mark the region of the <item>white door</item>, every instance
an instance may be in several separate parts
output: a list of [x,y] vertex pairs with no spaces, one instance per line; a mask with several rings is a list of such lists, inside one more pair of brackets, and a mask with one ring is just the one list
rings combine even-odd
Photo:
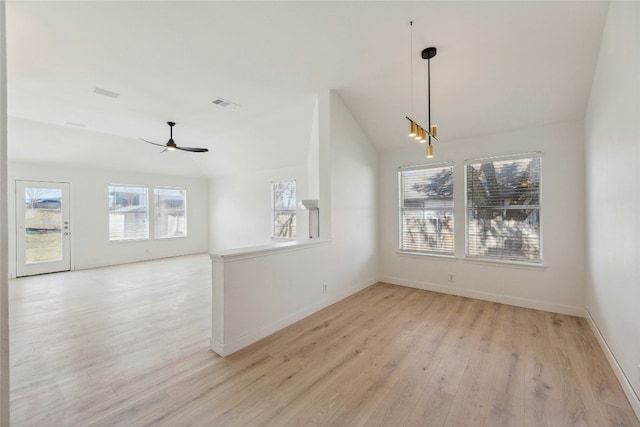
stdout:
[[70,270],[70,231],[69,204],[69,183],[40,182],[34,181],[16,181],[17,269],[17,277]]

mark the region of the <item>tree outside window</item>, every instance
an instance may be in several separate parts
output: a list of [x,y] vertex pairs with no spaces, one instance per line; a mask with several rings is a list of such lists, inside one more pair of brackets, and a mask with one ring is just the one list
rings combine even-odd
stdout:
[[273,213],[272,232],[272,237],[279,239],[296,239],[296,181],[283,181],[285,182],[272,183],[272,209]]
[[540,191],[541,157],[529,157],[506,160],[487,160],[466,164],[466,234],[466,254],[470,257],[493,258],[503,260],[534,262],[541,262],[541,216]]
[[400,194],[400,250],[404,251],[446,255],[454,255],[453,165],[445,166],[426,166],[403,169],[399,172]]

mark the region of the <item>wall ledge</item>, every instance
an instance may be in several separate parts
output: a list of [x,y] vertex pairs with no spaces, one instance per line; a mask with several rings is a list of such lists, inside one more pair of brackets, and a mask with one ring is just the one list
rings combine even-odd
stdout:
[[242,248],[238,248],[223,250],[216,250],[211,252],[209,257],[213,260],[228,262],[252,258],[268,256],[273,254],[300,250],[332,244],[332,239],[328,238],[326,239],[310,239],[281,242],[276,242],[269,244],[258,246]]
[[386,276],[379,278],[381,282],[431,291],[441,293],[471,298],[538,310],[580,317],[586,317],[586,312],[585,308],[564,305],[497,294],[462,288],[457,288],[424,282],[407,280],[395,277]]
[[640,421],[640,397],[635,392],[632,386],[607,343],[596,324],[589,311],[585,308],[586,314],[586,319],[599,344],[603,351],[623,390],[639,421]]

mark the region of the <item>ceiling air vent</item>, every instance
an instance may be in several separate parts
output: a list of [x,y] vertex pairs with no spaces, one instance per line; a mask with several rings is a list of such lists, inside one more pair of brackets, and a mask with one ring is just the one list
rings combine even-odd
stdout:
[[101,95],[116,99],[117,98],[120,96],[120,95],[121,94],[104,89],[97,87],[96,87],[93,92]]
[[240,107],[239,105],[231,101],[223,99],[224,98],[218,98],[213,101],[213,104],[215,104],[221,107],[233,109],[236,109]]

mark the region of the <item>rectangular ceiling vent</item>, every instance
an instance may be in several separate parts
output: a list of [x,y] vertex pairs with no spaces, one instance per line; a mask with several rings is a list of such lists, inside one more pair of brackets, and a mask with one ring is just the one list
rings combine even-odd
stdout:
[[93,92],[97,94],[98,94],[116,99],[117,98],[121,95],[120,94],[115,92],[104,89],[97,87],[96,87]]
[[213,101],[213,104],[215,104],[221,107],[225,108],[236,109],[240,107],[241,106],[231,101],[223,99],[224,98],[218,98]]

